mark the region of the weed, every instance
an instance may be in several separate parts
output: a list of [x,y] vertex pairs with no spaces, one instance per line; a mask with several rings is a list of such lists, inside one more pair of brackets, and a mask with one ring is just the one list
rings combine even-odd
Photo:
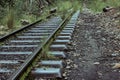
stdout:
[[0,42],[0,46],[4,45],[4,43]]
[[7,22],[7,25],[8,29],[13,29],[14,23],[14,13],[12,9],[11,10],[10,9],[7,17],[8,18]]
[[48,52],[44,53],[42,53],[42,58],[41,56],[42,60],[46,60],[57,59],[56,57]]

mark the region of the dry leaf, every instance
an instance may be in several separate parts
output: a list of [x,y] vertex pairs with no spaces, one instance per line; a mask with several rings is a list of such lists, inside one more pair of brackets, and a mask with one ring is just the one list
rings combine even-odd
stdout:
[[120,63],[116,63],[113,67],[115,69],[120,68]]

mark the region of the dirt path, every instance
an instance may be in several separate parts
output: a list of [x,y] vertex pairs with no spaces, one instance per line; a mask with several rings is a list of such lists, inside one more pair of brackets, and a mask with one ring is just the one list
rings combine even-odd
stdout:
[[117,63],[120,61],[120,51],[119,53],[120,45],[120,41],[116,39],[114,39],[114,36],[105,32],[105,31],[100,24],[101,22],[100,18],[99,18],[95,15],[88,13],[81,13],[79,18],[77,26],[74,33],[73,37],[71,41],[72,41],[72,45],[68,47],[75,49],[72,51],[68,52],[68,60],[66,60],[68,65],[66,68],[67,68],[66,73],[63,75],[68,76],[64,78],[66,79],[69,80],[120,80],[120,69],[113,69],[112,67]]

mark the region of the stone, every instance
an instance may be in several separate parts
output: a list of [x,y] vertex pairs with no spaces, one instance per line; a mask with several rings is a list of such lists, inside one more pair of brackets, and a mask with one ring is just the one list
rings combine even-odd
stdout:
[[67,75],[66,71],[64,74],[63,72],[63,77],[66,77]]
[[71,62],[68,61],[67,64],[69,65]]
[[22,25],[28,25],[30,22],[27,20],[23,19],[20,21]]
[[94,62],[93,64],[97,65],[101,64],[99,62]]
[[97,30],[96,33],[100,33],[101,31],[102,30]]
[[120,33],[119,36],[118,34],[116,38],[119,39],[120,39]]
[[55,13],[57,10],[57,8],[53,8],[48,12],[51,14]]
[[101,39],[104,41],[106,41],[106,39],[104,38]]
[[99,76],[102,76],[103,74],[101,72],[97,72]]
[[63,78],[66,80],[68,80],[68,77]]
[[65,67],[68,69],[69,69],[72,67],[70,66]]
[[110,55],[113,57],[115,57],[119,55],[118,53],[114,53]]
[[74,64],[74,66],[73,64],[74,68],[78,68],[78,65]]
[[86,61],[81,61],[84,63]]
[[79,58],[79,60],[82,60],[82,58]]
[[81,21],[78,21],[77,23],[78,25],[81,24]]
[[78,54],[74,53],[73,56],[76,57],[77,55]]

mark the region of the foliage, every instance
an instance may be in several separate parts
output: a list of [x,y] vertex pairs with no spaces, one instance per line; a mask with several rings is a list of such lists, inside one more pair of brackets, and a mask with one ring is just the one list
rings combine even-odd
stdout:
[[[41,6],[44,5],[44,6],[47,5],[47,1],[46,3],[45,0],[35,0],[36,1],[32,0],[0,0],[0,25],[3,25],[9,28],[10,29],[14,27],[12,26],[18,27],[16,26],[20,26],[20,21],[21,19],[25,19],[31,22],[34,22],[39,16],[40,18],[41,12]],[[46,0],[48,1],[50,0]],[[44,3],[42,2],[44,1]]]
[[62,19],[66,18],[64,17],[66,16],[68,15],[66,14],[72,10],[76,10],[81,9],[81,2],[78,0],[57,0],[55,4],[57,5],[58,10],[58,14],[61,15]]
[[[20,20],[21,21],[23,19],[30,21],[28,22],[33,22],[41,18],[45,18],[45,15],[46,17],[49,13],[49,11],[52,7],[53,8],[57,6],[57,8],[58,14],[62,15],[63,19],[67,14],[66,13],[70,11],[72,9],[79,9],[80,7],[79,8],[80,4],[80,1],[78,0],[0,0],[0,25],[3,25],[9,28],[10,29],[14,28],[13,27],[15,28],[21,26]],[[49,7],[46,7],[44,6],[48,6]],[[42,8],[44,7],[44,9]]]
[[93,0],[89,1],[89,4],[87,4],[88,8],[92,9],[94,12],[101,12],[104,7],[109,6],[116,7],[120,6],[119,3],[120,5],[120,0],[94,0],[92,1]]

